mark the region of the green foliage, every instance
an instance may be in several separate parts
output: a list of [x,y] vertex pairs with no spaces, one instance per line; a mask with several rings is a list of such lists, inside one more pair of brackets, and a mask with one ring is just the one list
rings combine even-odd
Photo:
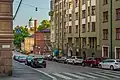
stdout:
[[[17,25],[13,31],[14,33],[14,45],[17,45],[15,46],[20,48],[21,44],[21,42],[23,42],[25,37],[28,37],[29,35],[28,29],[27,26],[23,27],[23,26],[20,27],[18,26]],[[20,33],[17,33],[16,29],[20,29]]]
[[53,16],[54,12],[52,11],[50,11],[49,14],[49,16]]
[[52,25],[50,25],[50,21],[46,20],[43,20],[39,26],[38,25],[38,30],[43,30],[48,28]]

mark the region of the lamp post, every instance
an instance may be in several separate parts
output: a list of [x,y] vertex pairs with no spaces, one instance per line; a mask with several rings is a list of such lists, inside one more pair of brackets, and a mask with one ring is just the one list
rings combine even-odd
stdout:
[[40,47],[38,47],[39,51],[39,54],[41,54],[40,49]]
[[110,0],[110,58],[114,58],[112,56],[112,0]]

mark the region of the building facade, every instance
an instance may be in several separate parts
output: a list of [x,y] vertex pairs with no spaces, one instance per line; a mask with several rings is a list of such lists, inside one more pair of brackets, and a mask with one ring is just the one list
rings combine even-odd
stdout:
[[[59,50],[64,50],[64,53],[69,56],[75,55],[80,56],[85,56],[83,55],[89,56],[102,57],[106,57],[119,58],[120,56],[119,37],[120,33],[119,24],[120,26],[119,20],[120,22],[120,1],[118,0],[112,0],[112,8],[111,5],[111,0],[51,0],[53,5],[51,6],[53,7],[52,10],[54,14],[52,20],[53,25],[54,23],[54,37],[55,35],[54,47],[59,48]],[[112,44],[112,49],[111,46],[111,42]],[[111,15],[112,13],[112,17],[111,19]],[[111,39],[111,37],[112,38],[112,42]],[[111,53],[112,50],[112,55]],[[111,36],[112,33],[112,37]]]
[[12,48],[13,34],[13,28],[12,30],[13,24],[13,15],[12,17],[13,13],[12,11],[13,7],[12,8],[13,4],[13,0],[0,0],[0,77],[1,75],[5,75],[9,76],[12,75]]
[[45,55],[46,54],[50,54],[51,53],[51,49],[50,36],[50,30],[48,29],[44,29],[46,30],[43,30],[35,32],[34,38],[37,38],[35,40],[34,53],[37,54]]
[[[100,30],[101,37],[102,41],[101,39],[102,56],[104,57],[119,58],[120,60],[120,43],[119,45],[120,41],[120,0],[112,0],[112,8],[111,8],[111,4],[110,0],[101,0],[100,3],[100,9],[101,23],[100,21],[101,27],[101,32]],[[112,9],[112,17],[111,15],[111,11]],[[112,43],[112,47],[112,48],[111,49],[111,42]],[[112,49],[112,54],[111,55],[111,50]],[[111,41],[111,37],[112,38],[112,42]],[[112,36],[111,34],[112,31]]]
[[34,43],[34,39],[31,35],[30,37],[26,37],[24,40],[24,47],[23,45],[24,49],[24,50],[26,53],[27,54],[31,53],[33,50]]

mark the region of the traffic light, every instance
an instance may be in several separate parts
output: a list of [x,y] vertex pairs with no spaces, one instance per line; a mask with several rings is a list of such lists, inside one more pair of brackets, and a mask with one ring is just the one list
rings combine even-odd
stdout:
[[38,8],[36,6],[35,11],[38,11]]

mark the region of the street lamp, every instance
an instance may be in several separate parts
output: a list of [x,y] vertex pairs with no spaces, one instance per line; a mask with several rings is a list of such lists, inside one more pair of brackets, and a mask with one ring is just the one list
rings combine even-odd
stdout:
[[39,51],[39,55],[40,53],[40,47],[38,47]]
[[112,60],[112,0],[110,0],[110,57]]

